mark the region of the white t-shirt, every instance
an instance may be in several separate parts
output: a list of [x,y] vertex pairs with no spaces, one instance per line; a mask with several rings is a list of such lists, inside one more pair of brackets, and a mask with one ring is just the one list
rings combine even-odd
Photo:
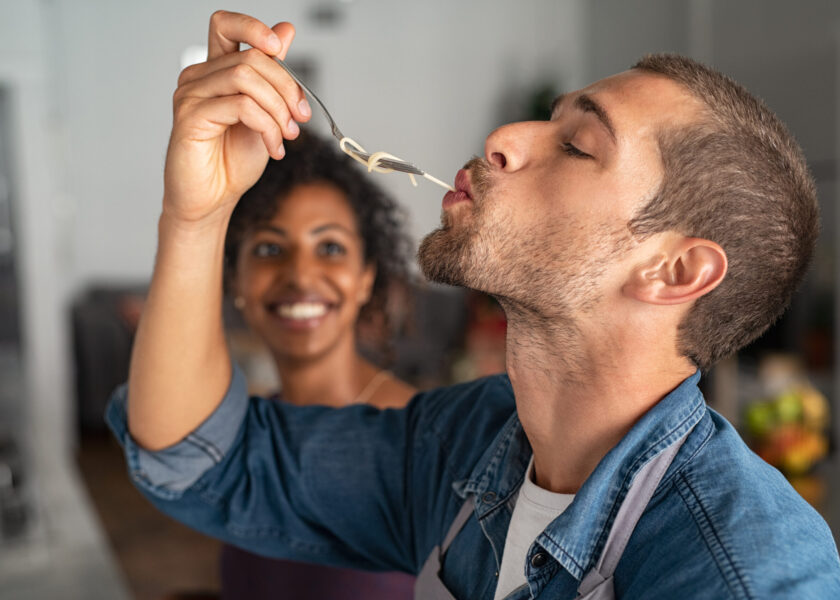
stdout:
[[537,486],[534,481],[532,456],[513,511],[505,543],[494,600],[501,600],[514,590],[527,582],[525,575],[525,561],[528,551],[538,535],[542,533],[546,526],[562,513],[571,503],[575,495],[554,493]]

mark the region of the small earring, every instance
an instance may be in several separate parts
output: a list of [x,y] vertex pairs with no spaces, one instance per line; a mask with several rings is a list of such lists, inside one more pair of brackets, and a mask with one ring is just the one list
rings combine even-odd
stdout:
[[239,310],[243,310],[245,306],[246,302],[243,296],[236,296],[234,299],[234,306]]

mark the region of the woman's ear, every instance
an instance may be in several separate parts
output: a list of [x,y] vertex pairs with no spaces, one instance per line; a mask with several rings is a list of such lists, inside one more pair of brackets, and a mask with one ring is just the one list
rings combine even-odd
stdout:
[[672,305],[690,302],[710,292],[718,286],[726,274],[728,265],[726,254],[717,243],[701,238],[681,238],[646,264],[637,266],[623,288],[623,294],[641,301],[653,304]]
[[372,262],[367,262],[364,267],[361,284],[359,288],[359,294],[357,300],[360,307],[363,306],[369,302],[371,298],[377,272],[376,265]]
[[224,284],[226,298],[227,297],[231,298],[235,308],[241,311],[245,305],[245,300],[241,293],[240,293],[237,279],[235,275],[231,276],[227,271],[224,275],[225,279]]

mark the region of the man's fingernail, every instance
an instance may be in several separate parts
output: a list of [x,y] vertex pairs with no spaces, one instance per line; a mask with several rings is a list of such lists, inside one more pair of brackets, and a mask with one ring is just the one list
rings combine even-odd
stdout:
[[311,114],[311,109],[308,102],[305,98],[300,101],[298,106],[300,111],[305,117],[309,117]]
[[283,144],[281,144],[277,150],[278,158],[281,159],[284,157],[286,152]]
[[278,54],[282,49],[283,45],[281,40],[277,35],[272,33],[269,37],[267,41],[267,45],[269,50],[275,54]]
[[289,134],[292,135],[297,135],[299,132],[299,127],[296,122],[292,119],[290,119],[287,125],[287,129]]

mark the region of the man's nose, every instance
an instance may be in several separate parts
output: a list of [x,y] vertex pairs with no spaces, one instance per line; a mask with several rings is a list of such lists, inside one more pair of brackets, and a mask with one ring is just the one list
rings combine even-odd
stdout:
[[499,127],[488,136],[485,143],[485,158],[493,166],[509,172],[518,170],[525,166],[530,158],[533,146],[536,139],[539,122],[530,121],[513,123]]

